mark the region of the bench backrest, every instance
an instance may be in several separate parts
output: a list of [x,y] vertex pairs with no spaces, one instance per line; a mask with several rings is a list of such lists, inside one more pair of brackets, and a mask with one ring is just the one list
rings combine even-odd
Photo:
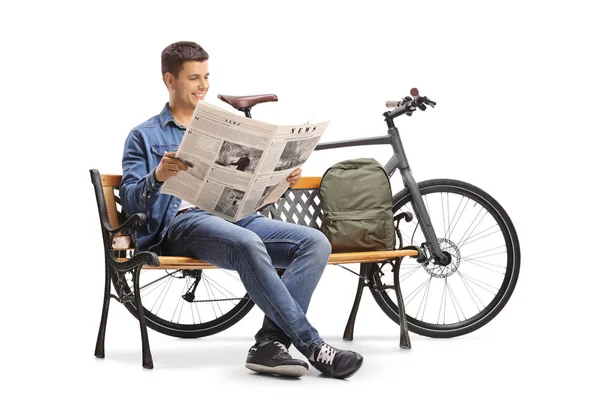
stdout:
[[323,219],[323,215],[321,209],[321,199],[319,189],[321,177],[303,177],[294,187],[289,190],[276,202],[259,211],[264,215],[271,218],[294,223],[319,229]]
[[[297,185],[286,192],[284,196],[276,202],[262,209],[260,213],[268,217],[320,229],[323,217],[320,205],[321,201],[319,191],[321,177],[302,177]],[[95,190],[101,225],[107,224],[109,227],[116,228],[125,221],[126,216],[121,205],[119,194],[119,188],[122,176],[102,174],[93,169],[90,173]],[[105,241],[109,241],[112,249],[117,250],[131,248],[131,239],[127,236],[110,238],[103,227],[103,236]]]

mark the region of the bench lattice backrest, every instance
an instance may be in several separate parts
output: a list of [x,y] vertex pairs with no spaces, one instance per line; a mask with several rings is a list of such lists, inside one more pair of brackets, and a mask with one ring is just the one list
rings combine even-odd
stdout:
[[287,191],[284,196],[275,203],[264,208],[260,213],[271,218],[319,229],[322,223],[323,217],[320,205],[321,201],[320,193],[317,187],[313,189],[292,189]]

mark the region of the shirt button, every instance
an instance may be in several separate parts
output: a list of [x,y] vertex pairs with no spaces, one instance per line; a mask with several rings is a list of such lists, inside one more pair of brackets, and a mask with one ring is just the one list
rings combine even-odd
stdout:
[[174,203],[173,208],[177,208],[178,206],[179,205],[175,204]]

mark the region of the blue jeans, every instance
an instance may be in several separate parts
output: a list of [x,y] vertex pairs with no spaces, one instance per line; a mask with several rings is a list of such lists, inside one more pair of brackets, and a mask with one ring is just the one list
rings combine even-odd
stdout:
[[[233,224],[198,208],[174,217],[165,239],[164,248],[169,254],[199,258],[221,268],[237,271],[249,295],[265,314],[263,325],[254,338],[258,341],[268,339],[277,340],[288,346],[292,343],[302,354],[309,357],[317,345],[323,342],[317,331],[307,320],[306,313],[313,293],[321,277],[331,252],[331,247],[325,236],[317,229],[271,219],[255,213]],[[275,268],[286,268],[281,280]]]

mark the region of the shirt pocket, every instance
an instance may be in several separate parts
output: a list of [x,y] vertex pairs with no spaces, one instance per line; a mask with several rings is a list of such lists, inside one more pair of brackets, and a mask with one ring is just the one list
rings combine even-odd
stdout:
[[176,151],[178,148],[178,144],[167,144],[165,145],[159,145],[151,146],[151,151],[152,157],[156,163],[154,164],[158,164],[162,158],[165,152],[169,152]]

